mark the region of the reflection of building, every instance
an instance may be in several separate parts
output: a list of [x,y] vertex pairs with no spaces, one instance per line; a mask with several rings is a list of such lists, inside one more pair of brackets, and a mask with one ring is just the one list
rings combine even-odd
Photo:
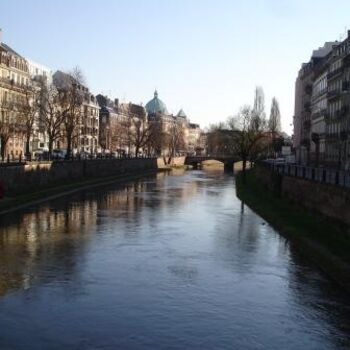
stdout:
[[13,158],[18,158],[23,152],[24,141],[19,109],[19,103],[25,100],[30,78],[27,61],[11,48],[2,42],[1,33],[0,29],[0,116],[1,120],[0,127],[0,135],[2,152],[5,157],[8,155]]
[[[57,202],[55,210],[51,210],[49,206],[40,208],[40,210],[4,218],[0,230],[0,264],[1,268],[0,279],[0,295],[4,295],[11,290],[30,288],[32,283],[44,282],[54,279],[58,280],[64,276],[65,281],[69,278],[76,280],[76,265],[79,255],[84,252],[84,247],[88,242],[95,226],[97,209],[97,200],[84,200],[73,205],[67,200],[62,208]],[[72,240],[79,240],[79,245],[71,245]]]

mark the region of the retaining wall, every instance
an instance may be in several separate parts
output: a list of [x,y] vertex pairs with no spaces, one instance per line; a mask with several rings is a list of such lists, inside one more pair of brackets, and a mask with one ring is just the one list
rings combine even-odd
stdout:
[[42,163],[33,163],[11,166],[0,166],[0,181],[4,183],[5,193],[9,192],[18,193],[29,192],[42,187],[53,186],[86,179],[97,179],[100,177],[115,176],[130,172],[141,172],[147,170],[157,169],[157,159],[153,158],[137,158],[133,159],[113,159],[93,160],[71,161],[57,161]]
[[294,202],[306,208],[320,213],[331,218],[350,225],[350,192],[349,188],[317,182],[315,181],[299,178],[276,173],[261,165],[256,165],[254,171],[257,178],[259,180],[268,188],[277,194]]

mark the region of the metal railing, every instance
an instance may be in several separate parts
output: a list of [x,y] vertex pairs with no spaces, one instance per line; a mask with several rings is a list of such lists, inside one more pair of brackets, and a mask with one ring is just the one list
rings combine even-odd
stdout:
[[339,170],[327,168],[318,168],[298,165],[285,163],[272,162],[266,161],[262,161],[261,164],[262,164],[270,169],[274,172],[276,172],[282,175],[296,177],[322,183],[344,187],[350,188],[350,171],[343,170]]

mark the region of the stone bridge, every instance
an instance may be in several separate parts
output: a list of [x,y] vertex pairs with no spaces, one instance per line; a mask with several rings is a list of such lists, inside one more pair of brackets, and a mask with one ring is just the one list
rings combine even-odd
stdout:
[[194,168],[198,168],[198,165],[201,165],[202,162],[209,160],[215,160],[220,162],[224,164],[224,170],[229,172],[233,172],[233,169],[234,163],[238,162],[241,160],[237,157],[231,156],[218,155],[212,156],[186,156],[185,161],[185,165],[190,165],[194,167]]

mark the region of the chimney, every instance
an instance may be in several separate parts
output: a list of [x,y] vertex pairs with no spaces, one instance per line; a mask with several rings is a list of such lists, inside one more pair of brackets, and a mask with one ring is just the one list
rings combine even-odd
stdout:
[[[350,37],[350,30],[347,31],[348,37],[349,39]],[[1,37],[0,40],[1,42]]]
[[119,100],[117,97],[114,101],[116,107],[120,106],[119,105]]

